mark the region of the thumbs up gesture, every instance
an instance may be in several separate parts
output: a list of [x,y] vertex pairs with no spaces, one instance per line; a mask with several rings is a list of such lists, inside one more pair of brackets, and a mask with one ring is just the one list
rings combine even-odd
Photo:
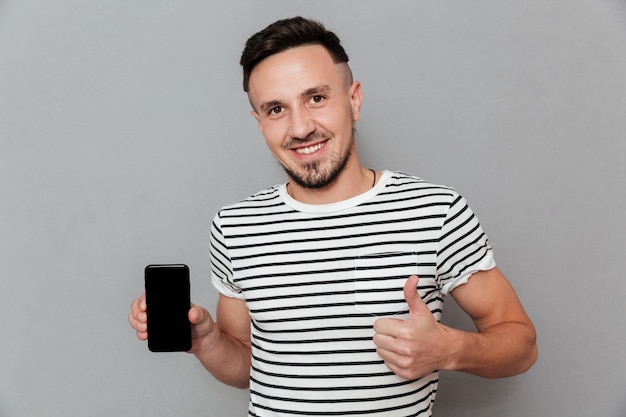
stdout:
[[406,282],[404,288],[404,295],[409,307],[409,314],[406,320],[394,318],[380,318],[374,324],[375,335],[373,340],[377,347],[377,352],[393,372],[406,379],[415,379],[425,376],[438,369],[444,369],[448,356],[448,351],[452,348],[451,335],[447,328],[436,321],[427,305],[423,301],[417,291],[418,277],[413,274]]

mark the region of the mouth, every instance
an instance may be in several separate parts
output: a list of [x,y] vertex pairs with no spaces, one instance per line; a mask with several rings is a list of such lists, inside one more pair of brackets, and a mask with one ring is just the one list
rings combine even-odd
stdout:
[[323,141],[325,142],[320,142],[315,144],[303,147],[295,148],[294,150],[297,154],[302,155],[309,155],[314,153],[318,151],[324,147],[327,141]]

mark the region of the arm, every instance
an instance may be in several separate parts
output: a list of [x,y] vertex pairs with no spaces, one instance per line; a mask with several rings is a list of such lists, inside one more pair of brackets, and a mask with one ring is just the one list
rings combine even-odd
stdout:
[[379,354],[394,372],[406,378],[417,378],[439,369],[462,371],[485,377],[503,377],[525,372],[537,359],[536,333],[534,327],[525,312],[514,290],[498,268],[475,273],[468,282],[452,291],[452,295],[464,311],[471,317],[477,328],[477,332],[468,332],[444,326],[436,321],[416,291],[417,277],[410,277],[405,287],[405,296],[410,308],[409,317],[405,321],[394,319],[378,319],[374,326],[376,333],[374,340],[378,347]]
[[456,288],[451,294],[458,304],[472,319],[478,332],[455,332],[456,352],[449,368],[487,377],[505,377],[525,372],[536,362],[538,354],[535,328],[523,308],[512,286],[497,267],[487,271],[481,271],[474,274],[467,283]]
[[[208,311],[202,307],[194,306],[189,310],[189,319],[192,324],[192,347],[189,353],[193,353],[210,373],[217,379],[229,385],[241,388],[247,388],[249,384],[249,374],[251,357],[250,332],[250,318],[248,310],[244,301],[220,295],[217,308],[217,322],[213,320]],[[147,340],[148,336],[145,295],[143,293],[139,298],[133,301],[128,320],[137,333],[137,337],[141,340]]]

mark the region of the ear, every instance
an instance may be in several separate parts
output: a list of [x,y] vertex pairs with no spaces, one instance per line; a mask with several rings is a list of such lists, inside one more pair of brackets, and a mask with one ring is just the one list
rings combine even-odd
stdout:
[[360,111],[362,103],[362,90],[360,81],[355,81],[350,88],[349,92],[350,96],[351,103],[353,116],[353,121],[355,122],[359,120],[360,116]]
[[257,112],[253,109],[251,112],[252,116],[257,120],[258,127],[261,132],[262,134],[263,132],[263,127],[261,123],[260,117]]

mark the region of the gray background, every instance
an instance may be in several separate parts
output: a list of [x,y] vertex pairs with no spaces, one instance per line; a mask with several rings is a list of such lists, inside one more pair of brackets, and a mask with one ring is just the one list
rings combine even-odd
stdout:
[[[92,0],[36,1],[0,0],[0,417],[43,416],[244,416],[248,393],[220,385],[188,354],[150,354],[125,322],[131,300],[143,290],[143,267],[150,262],[185,262],[191,267],[193,301],[214,310],[216,295],[209,282],[208,237],[211,218],[218,208],[285,179],[266,148],[242,91],[238,57],[246,37],[276,19],[299,14],[320,19],[343,38],[355,74],[364,86],[364,108],[358,126],[362,160],[372,168],[400,170],[455,187],[469,200],[491,238],[499,264],[515,286],[539,332],[540,360],[530,372],[515,378],[492,381],[446,371],[442,376],[435,416],[626,416],[626,337],[623,272],[626,154],[626,2],[609,0],[457,1],[294,1],[230,2],[154,0]],[[472,328],[450,299],[443,319],[451,325]]]

